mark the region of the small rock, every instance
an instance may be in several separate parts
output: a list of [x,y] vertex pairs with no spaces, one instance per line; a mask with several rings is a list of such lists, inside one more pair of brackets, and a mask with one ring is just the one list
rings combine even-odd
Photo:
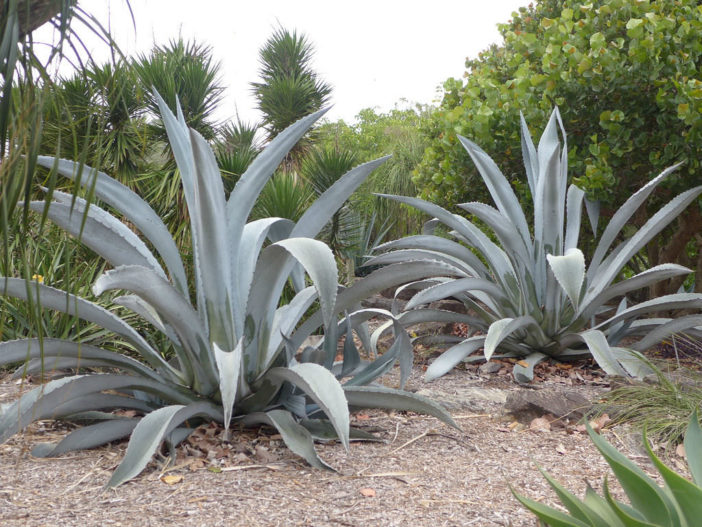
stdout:
[[513,390],[507,397],[505,409],[523,423],[530,422],[533,418],[542,416],[546,414],[551,414],[560,419],[566,417],[575,420],[580,419],[591,407],[590,401],[578,392],[564,388],[548,388],[540,390]]
[[480,374],[484,375],[497,373],[502,368],[502,364],[497,362],[489,361],[479,366],[478,370]]

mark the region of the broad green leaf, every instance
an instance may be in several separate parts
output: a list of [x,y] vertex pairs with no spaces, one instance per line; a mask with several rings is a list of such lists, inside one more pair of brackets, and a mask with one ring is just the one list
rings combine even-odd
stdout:
[[576,248],[578,244],[582,215],[582,206],[585,192],[574,185],[570,185],[568,189],[566,207],[566,230],[564,244],[564,250],[567,251],[572,248]]
[[545,340],[546,338],[538,324],[531,316],[523,316],[515,319],[511,318],[507,318],[495,321],[489,327],[485,338],[484,351],[485,360],[489,361],[495,351],[503,340],[507,338],[516,331],[531,329],[541,338]]
[[573,336],[585,343],[596,362],[608,375],[617,375],[627,377],[627,371],[620,365],[610,347],[605,336],[601,331],[595,330],[588,330]]
[[307,363],[293,365],[286,367],[280,367],[272,368],[264,375],[264,379],[280,382],[287,381],[298,387],[317,403],[327,416],[334,427],[344,447],[348,450],[349,442],[349,415],[348,408],[342,387],[333,375],[325,368],[316,364]]
[[585,494],[584,503],[603,518],[604,518],[609,527],[625,527],[621,520],[613,510],[605,498],[602,497],[597,494],[588,483]]
[[[516,363],[513,367],[513,375],[516,381],[521,384],[525,384],[531,382],[533,379],[535,365],[549,357],[541,352],[532,352]],[[524,361],[527,365],[526,367],[521,364]]]
[[611,525],[584,502],[571,493],[561,485],[544,470],[540,469],[542,474],[552,488],[556,493],[561,502],[575,519],[579,520],[593,527],[612,527]]
[[545,505],[539,502],[527,498],[517,493],[511,488],[513,494],[515,498],[547,525],[551,527],[589,527],[589,524],[583,522],[563,512]]
[[608,487],[609,486],[606,477],[603,486],[603,491],[606,499],[611,509],[618,517],[626,527],[656,527],[660,525],[679,525],[671,518],[667,518],[664,523],[651,523],[642,518],[636,516],[644,516],[638,513],[637,509],[625,507],[623,503],[617,501],[612,497]]
[[676,502],[684,520],[690,526],[695,525],[702,517],[702,488],[686,479],[682,476],[669,468],[655,455],[650,446],[644,429],[643,439],[646,450],[649,457],[663,478],[675,501]]
[[685,435],[684,444],[688,466],[694,482],[699,486],[702,482],[702,430],[699,424],[698,410],[696,408],[691,415],[689,424]]
[[271,411],[253,413],[246,416],[242,421],[245,426],[250,426],[256,424],[267,424],[274,427],[280,434],[287,447],[293,452],[303,458],[312,466],[316,468],[335,471],[334,469],[319,458],[314,448],[313,439],[312,434],[301,424],[297,422],[289,412],[282,410],[269,410]]
[[576,313],[579,309],[580,295],[585,277],[585,260],[582,251],[576,248],[572,248],[567,250],[565,254],[561,256],[556,256],[549,254],[546,257],[552,271],[557,280],[570,299]]
[[[587,426],[589,436],[612,469],[634,508],[642,513],[646,519],[652,523],[662,525],[670,525],[670,519],[675,517],[675,511],[671,509],[669,499],[653,480],[649,477],[636,465],[618,451],[603,438]],[[679,521],[672,523],[679,526]]]

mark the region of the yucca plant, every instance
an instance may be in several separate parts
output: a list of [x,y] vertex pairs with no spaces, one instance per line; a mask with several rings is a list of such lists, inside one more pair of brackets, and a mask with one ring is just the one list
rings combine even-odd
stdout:
[[648,455],[666,485],[662,488],[639,467],[627,458],[588,426],[588,433],[598,450],[602,453],[629,499],[630,505],[619,501],[611,495],[606,477],[603,485],[604,497],[600,496],[588,485],[584,499],[580,500],[542,470],[544,476],[568,512],[566,513],[520,495],[513,490],[515,497],[541,520],[542,525],[569,527],[617,527],[640,526],[669,527],[691,527],[699,525],[702,514],[702,430],[699,425],[696,409],[691,418],[685,435],[684,446],[692,482],[666,466],[653,452],[644,434],[644,444]]
[[[337,336],[344,327],[349,332],[371,314],[361,311],[339,322],[336,315],[359,303],[355,296],[338,294],[337,270],[331,249],[313,238],[342,203],[382,160],[367,163],[350,171],[316,201],[297,222],[274,217],[246,223],[257,196],[288,151],[323,112],[308,116],[279,135],[259,154],[226,200],[219,169],[211,150],[200,134],[188,128],[179,109],[177,118],[157,96],[163,120],[181,177],[190,219],[195,285],[191,291],[176,245],[162,221],[141,198],[111,177],[74,162],[44,157],[38,163],[76,181],[125,217],[129,224],[78,197],[56,192],[45,212],[52,221],[80,239],[115,268],[98,277],[92,289],[96,295],[117,289],[129,292],[114,299],[115,304],[129,308],[167,337],[170,347],[159,351],[122,318],[90,301],[40,283],[1,277],[3,294],[73,315],[114,333],[131,349],[131,357],[84,344],[45,337],[0,343],[0,363],[26,362],[24,370],[97,368],[99,372],[66,376],[29,391],[0,414],[0,441],[4,441],[34,420],[49,418],[91,423],[74,431],[57,444],[36,446],[33,455],[46,456],[96,446],[131,435],[126,454],[107,485],[114,487],[140,474],[163,441],[172,446],[185,439],[203,419],[223,422],[227,438],[232,420],[247,425],[266,423],[276,428],[290,449],[316,467],[329,468],[316,454],[312,439],[335,437],[347,448],[350,441],[349,406],[389,407],[427,412],[453,425],[449,414],[429,400],[389,388],[361,386],[377,378],[399,360],[404,381],[411,365],[411,348],[396,320],[397,341],[385,354],[364,364],[349,337],[341,361],[336,364]],[[328,333],[320,349],[304,349],[298,360],[294,338],[304,338],[321,325]],[[314,303],[321,321],[304,335],[295,329]],[[288,304],[279,305],[281,291],[291,275],[298,292]],[[134,409],[139,416],[130,419],[113,410]],[[35,211],[44,211],[44,201],[29,204]],[[139,230],[150,246],[133,232]],[[312,285],[305,287],[305,274]]]
[[[533,198],[534,224],[531,230],[516,195],[494,162],[482,149],[464,137],[459,138],[480,172],[497,208],[481,203],[466,203],[459,206],[483,222],[492,232],[490,237],[470,220],[421,199],[397,196],[386,197],[412,206],[433,217],[422,234],[392,241],[377,248],[385,253],[369,261],[369,265],[436,260],[446,263],[449,270],[443,275],[406,286],[421,289],[406,305],[407,312],[401,315],[404,324],[436,320],[465,322],[476,335],[461,340],[439,356],[426,371],[428,381],[444,374],[482,347],[484,361],[496,357],[522,358],[513,368],[517,381],[526,382],[533,378],[533,366],[548,357],[566,361],[591,355],[608,374],[639,376],[648,372],[643,363],[635,358],[636,350],[644,350],[671,334],[702,323],[701,316],[638,319],[643,315],[679,309],[699,309],[702,305],[702,294],[671,294],[629,306],[625,295],[652,283],[691,272],[678,264],[661,264],[622,281],[616,282],[627,262],[702,192],[702,187],[695,187],[671,199],[632,236],[614,246],[629,219],[650,194],[676,167],[664,171],[632,196],[613,215],[598,242],[587,270],[583,252],[578,247],[585,192],[573,185],[567,187],[567,147],[558,109],[552,115],[536,149],[522,118],[522,148],[527,180]],[[451,297],[462,301],[470,313],[461,317],[420,306]],[[439,222],[449,229],[454,240],[434,235],[432,230]],[[644,336],[628,350],[617,346],[624,337],[632,341]],[[562,148],[557,135],[560,127],[564,143]]]

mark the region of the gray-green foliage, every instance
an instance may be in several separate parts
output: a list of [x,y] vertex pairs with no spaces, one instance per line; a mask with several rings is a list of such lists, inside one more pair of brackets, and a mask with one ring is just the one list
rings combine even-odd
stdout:
[[[29,204],[104,258],[114,268],[97,278],[92,292],[126,291],[113,302],[134,312],[170,342],[167,350],[160,350],[122,318],[88,300],[37,282],[1,277],[4,294],[80,318],[116,335],[132,353],[128,356],[86,344],[46,337],[0,343],[0,364],[25,362],[20,371],[30,373],[69,368],[80,371],[33,389],[0,413],[0,441],[4,441],[36,419],[90,420],[93,424],[77,429],[55,445],[39,445],[32,452],[40,457],[95,446],[132,435],[126,455],[107,485],[115,487],[140,473],[163,441],[172,446],[185,438],[202,419],[223,422],[227,436],[232,421],[275,426],[290,449],[318,468],[329,468],[314,451],[313,438],[335,436],[348,448],[350,433],[348,406],[388,407],[427,412],[453,425],[447,413],[431,401],[398,390],[364,387],[399,361],[403,384],[413,360],[408,338],[390,313],[374,313],[389,317],[397,335],[392,348],[371,362],[363,362],[350,337],[344,350],[344,360],[335,364],[337,335],[356,330],[372,351],[376,345],[361,324],[372,312],[358,311],[339,323],[337,314],[355,310],[363,296],[379,284],[370,277],[357,289],[338,290],[336,263],[329,247],[313,238],[354,190],[383,159],[353,168],[317,199],[297,222],[275,217],[246,222],[259,193],[289,150],[323,112],[308,116],[278,135],[255,159],[226,200],[216,159],[202,136],[187,126],[181,111],[174,115],[157,95],[161,115],[180,172],[190,220],[195,284],[191,289],[177,246],[159,216],[137,195],[111,177],[78,163],[43,156],[38,163],[80,183],[127,220],[129,226],[105,210],[80,198],[55,191],[47,210],[43,201]],[[318,349],[306,348],[298,359],[299,344],[321,326],[327,336]],[[280,305],[281,292],[291,276],[298,292],[288,304]],[[136,410],[137,417],[125,417],[112,411],[122,409]],[[313,305],[318,306],[314,316],[299,324]],[[85,368],[97,368],[101,373],[85,373]]]
[[[522,147],[527,183],[533,200],[534,224],[530,230],[524,211],[511,187],[491,158],[468,138],[459,138],[483,178],[496,207],[474,202],[458,205],[492,231],[488,237],[474,222],[421,199],[393,196],[387,197],[412,206],[433,217],[424,234],[395,240],[379,247],[384,253],[368,263],[379,264],[437,260],[448,265],[445,273],[409,286],[420,290],[406,306],[407,311],[400,316],[404,324],[431,320],[462,321],[479,334],[461,340],[437,358],[427,371],[427,380],[441,376],[481,347],[485,361],[495,356],[524,358],[526,364],[516,364],[514,374],[520,382],[532,379],[534,365],[548,356],[562,361],[591,355],[608,374],[640,376],[646,367],[634,355],[673,333],[698,324],[697,318],[641,318],[655,313],[702,307],[702,294],[671,294],[629,306],[626,295],[655,282],[690,272],[684,266],[663,263],[622,281],[616,281],[627,262],[702,192],[702,187],[695,187],[675,197],[657,211],[636,233],[622,241],[622,230],[651,193],[676,167],[664,171],[633,195],[614,214],[602,234],[587,269],[583,253],[578,247],[583,206],[587,207],[592,223],[597,218],[596,206],[584,200],[584,192],[573,185],[567,187],[567,146],[559,144],[559,126],[565,143],[565,135],[557,108],[553,113],[537,147],[532,142],[526,124],[522,119]],[[461,317],[420,307],[450,297],[463,301],[470,314]],[[435,236],[432,229],[440,223],[449,229],[453,239]],[[640,338],[629,350],[617,345],[625,337],[631,341]]]
[[689,468],[693,482],[688,480],[665,465],[653,452],[644,433],[644,442],[648,456],[664,481],[663,489],[641,469],[588,427],[588,432],[595,445],[605,458],[630,501],[630,505],[619,501],[611,495],[607,480],[604,481],[604,497],[599,495],[588,485],[584,499],[580,500],[542,470],[544,476],[568,512],[566,513],[520,495],[513,491],[516,498],[547,525],[569,527],[622,527],[635,526],[690,527],[698,525],[702,516],[702,431],[699,426],[697,410],[690,419],[684,443]]

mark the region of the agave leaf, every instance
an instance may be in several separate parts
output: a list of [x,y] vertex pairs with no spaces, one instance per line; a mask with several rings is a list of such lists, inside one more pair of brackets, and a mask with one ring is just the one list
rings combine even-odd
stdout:
[[536,338],[540,340],[547,341],[547,340],[540,327],[534,318],[530,316],[523,316],[516,318],[506,318],[495,321],[489,326],[484,345],[484,354],[486,362],[490,360],[494,352],[499,346],[501,342],[515,332],[526,328],[530,328],[534,329],[537,336]]
[[562,503],[574,518],[594,527],[611,527],[611,525],[584,502],[580,500],[561,485],[544,470],[540,469],[541,473],[555,492]]
[[382,252],[397,249],[423,249],[445,254],[453,257],[462,262],[474,271],[475,276],[486,278],[489,274],[488,270],[482,262],[471,250],[460,244],[448,239],[432,235],[414,235],[388,242],[378,246],[374,252]]
[[525,247],[530,245],[531,237],[527,222],[520,204],[509,183],[492,159],[477,145],[459,134],[458,139],[468,152],[481,175],[499,211],[513,224],[521,238]]
[[291,233],[291,237],[315,237],[349,197],[363,182],[373,170],[385,162],[391,156],[387,156],[363,164],[351,170],[339,179],[314,201],[299,220]]
[[263,377],[279,384],[286,380],[299,388],[314,400],[324,412],[334,427],[344,447],[348,450],[349,444],[349,414],[343,389],[334,376],[325,368],[316,364],[307,363],[293,365],[286,368],[282,367],[271,368]]
[[392,409],[402,411],[409,411],[426,414],[435,417],[448,425],[460,430],[459,426],[455,423],[448,412],[441,406],[435,402],[420,395],[390,388],[375,386],[351,386],[345,385],[344,390],[349,406],[361,408],[373,408]]
[[609,487],[606,477],[603,486],[603,492],[606,500],[610,508],[627,527],[656,527],[660,525],[675,525],[676,527],[680,524],[672,521],[672,518],[668,518],[665,523],[651,523],[645,520],[636,508],[629,507],[622,503],[615,500],[612,496]]
[[[452,276],[453,268],[437,261],[412,261],[399,264],[391,265],[380,269],[357,281],[350,287],[339,292],[336,302],[335,314],[351,310],[363,300],[373,294],[385,289],[429,276],[446,275]],[[297,348],[317,328],[322,325],[321,313],[317,312],[310,316],[298,329],[292,337],[293,344]]]
[[289,412],[282,410],[269,410],[271,411],[253,413],[246,416],[242,421],[245,426],[250,426],[256,424],[266,424],[274,427],[280,434],[284,442],[290,450],[304,459],[312,466],[319,469],[335,470],[319,458],[314,448],[312,434],[301,424],[297,422]]
[[91,345],[59,339],[45,338],[41,339],[25,339],[0,342],[0,364],[10,364],[32,359],[42,359],[49,365],[51,360],[59,357],[70,358],[78,366],[84,360],[98,361],[105,367],[114,367],[124,370],[133,372],[144,377],[163,382],[163,377],[140,362],[125,355],[104,350]]
[[632,291],[646,287],[656,282],[685,274],[689,274],[691,271],[685,267],[676,264],[666,263],[648,269],[632,277],[614,284],[600,292],[597,296],[593,296],[589,291],[585,294],[581,306],[581,311],[579,315],[585,318],[590,318],[603,304],[612,299],[626,294]]
[[229,352],[221,350],[217,344],[213,342],[213,350],[219,373],[219,384],[224,416],[225,434],[228,434],[229,426],[234,409],[234,405],[237,393],[242,357],[242,349],[243,341],[240,340],[233,350]]
[[483,346],[485,340],[485,336],[476,336],[468,339],[450,348],[444,352],[430,364],[426,371],[425,378],[426,383],[445,374],[453,368],[466,357]]
[[361,364],[361,358],[357,348],[354,342],[351,320],[347,315],[346,320],[346,334],[343,351],[343,364],[340,377],[345,377],[353,373]]
[[148,379],[130,375],[102,374],[93,374],[67,377],[55,380],[28,392],[11,404],[7,411],[0,414],[0,444],[11,436],[24,428],[35,420],[62,417],[55,409],[61,406],[68,411],[67,403],[71,400],[87,400],[95,394],[106,390],[131,391],[138,390],[154,394],[164,400],[184,404],[190,403],[195,397],[192,393],[171,383],[166,384]]
[[570,185],[568,189],[566,207],[566,218],[567,220],[564,247],[565,252],[572,248],[576,248],[578,244],[582,215],[582,206],[585,192],[574,185]]
[[648,455],[667,485],[687,525],[695,525],[702,516],[702,489],[665,465],[654,453],[651,448],[648,441],[644,430],[643,440]]
[[[80,239],[81,243],[93,250],[114,266],[131,264],[140,265],[151,268],[158,274],[166,278],[164,271],[146,246],[126,225],[110,214],[96,206],[89,206],[85,200],[76,196],[75,203],[63,203],[56,201],[51,202],[47,205],[44,201],[31,201],[28,206],[35,211],[40,212],[46,209],[47,215],[54,223],[75,237]],[[54,191],[55,196],[62,193]]]
[[122,289],[128,290],[137,295],[156,309],[164,320],[174,329],[182,346],[182,352],[177,347],[178,357],[186,372],[192,372],[199,393],[212,393],[218,385],[218,377],[214,360],[210,352],[209,338],[200,318],[189,303],[171,284],[148,269],[138,266],[123,266],[102,274],[93,285],[93,292],[98,296],[107,290]]
[[598,271],[590,280],[593,285],[593,297],[610,285],[622,268],[631,258],[638,251],[674,219],[693,201],[702,193],[702,186],[698,186],[680,194],[671,200],[654,214],[629,240],[623,242],[621,250],[610,260],[606,260]]
[[702,482],[702,430],[699,424],[698,410],[696,408],[692,414],[688,425],[684,440],[684,444],[687,460],[689,470],[696,485],[700,486]]
[[592,524],[587,524],[561,511],[547,506],[542,503],[530,499],[520,495],[510,486],[510,488],[515,498],[547,525],[551,527],[591,527]]
[[91,322],[124,338],[134,345],[143,358],[153,367],[162,372],[167,372],[175,378],[180,376],[167,363],[158,352],[153,349],[140,334],[118,317],[98,305],[64,291],[36,282],[27,282],[23,279],[0,277],[0,290],[3,295],[31,301],[43,307],[55,310]]
[[[628,222],[634,213],[653,191],[659,183],[663,181],[666,177],[679,168],[681,162],[675,165],[666,169],[660,174],[636,192],[617,210],[608,223],[599,241],[590,263],[590,267],[588,273],[588,278],[592,279],[594,275],[598,272],[599,267],[607,252],[621,230]],[[592,231],[596,232],[594,226]]]
[[364,266],[378,266],[404,262],[410,260],[432,260],[441,261],[456,268],[456,274],[470,275],[474,274],[474,270],[463,262],[456,258],[437,252],[421,249],[399,249],[394,251],[369,258],[364,264]]
[[484,325],[483,321],[475,317],[458,312],[429,308],[416,308],[409,311],[405,311],[396,316],[403,326],[409,326],[420,323],[425,322],[458,323],[464,323],[470,327],[480,327]]
[[106,485],[109,489],[116,487],[140,474],[151,459],[159,446],[169,433],[184,422],[197,416],[209,417],[218,420],[222,418],[221,410],[210,403],[205,401],[193,403],[187,406],[179,405],[164,406],[143,417],[135,427],[130,439],[125,456]]
[[626,527],[617,514],[612,509],[606,499],[597,494],[588,483],[586,489],[584,503],[608,522],[606,525],[613,527]]
[[123,418],[104,421],[94,424],[81,427],[64,437],[58,444],[43,443],[36,446],[31,450],[31,455],[35,457],[54,457],[68,452],[93,448],[121,439],[130,435],[140,419],[125,419]]
[[[304,419],[299,423],[303,426],[310,432],[314,440],[327,441],[337,440],[338,438],[333,427],[328,421],[319,419]],[[350,427],[350,441],[360,441],[383,442],[383,440],[372,434],[361,429]]]
[[177,289],[182,293],[187,293],[188,289],[186,277],[179,251],[168,230],[161,219],[145,201],[127,187],[105,174],[87,166],[71,161],[44,156],[40,156],[36,159],[38,164],[50,169],[55,168],[58,173],[72,180],[79,181],[82,186],[89,189],[93,189],[96,196],[123,214],[150,241],[162,258],[167,267]]
[[565,254],[561,256],[556,256],[549,254],[546,257],[552,271],[556,279],[568,296],[576,312],[578,311],[581,291],[585,276],[585,260],[582,251],[576,248],[572,248],[567,250]]
[[[498,301],[505,301],[503,290],[492,282],[481,278],[460,278],[454,280],[439,284],[419,292],[408,301],[406,308],[408,310],[423,304],[427,304],[438,300],[442,300],[456,295],[460,293],[471,293],[490,306],[493,311],[499,312],[497,306],[492,299]],[[479,295],[479,292],[484,292],[488,295]]]
[[620,365],[605,336],[602,332],[595,329],[585,331],[573,336],[586,344],[597,364],[609,375],[617,375],[627,377],[627,371]]
[[[75,415],[82,414],[86,412],[92,412],[119,409],[129,409],[147,413],[153,410],[153,406],[142,400],[135,397],[95,392],[88,397],[70,398],[63,402],[57,401],[53,409],[54,414],[58,416],[66,416],[67,419],[72,421]],[[113,415],[108,412],[107,415]]]
[[180,344],[179,338],[170,326],[164,323],[156,310],[152,306],[137,295],[121,295],[113,299],[114,303],[130,309],[152,325],[158,330],[166,335],[168,339],[176,345]]
[[595,329],[603,328],[608,326],[612,326],[623,320],[631,319],[643,314],[661,311],[680,309],[698,309],[702,307],[702,294],[694,293],[676,293],[655,298],[635,305],[618,313],[609,319],[599,324]]
[[612,446],[603,438],[586,425],[589,436],[612,469],[634,508],[642,513],[645,518],[652,523],[660,525],[680,525],[677,514],[668,497],[646,473]]
[[549,357],[541,352],[533,352],[523,358],[520,362],[526,362],[527,366],[526,367],[519,363],[516,363],[513,368],[513,374],[517,383],[524,384],[531,382],[533,379],[535,365]]

